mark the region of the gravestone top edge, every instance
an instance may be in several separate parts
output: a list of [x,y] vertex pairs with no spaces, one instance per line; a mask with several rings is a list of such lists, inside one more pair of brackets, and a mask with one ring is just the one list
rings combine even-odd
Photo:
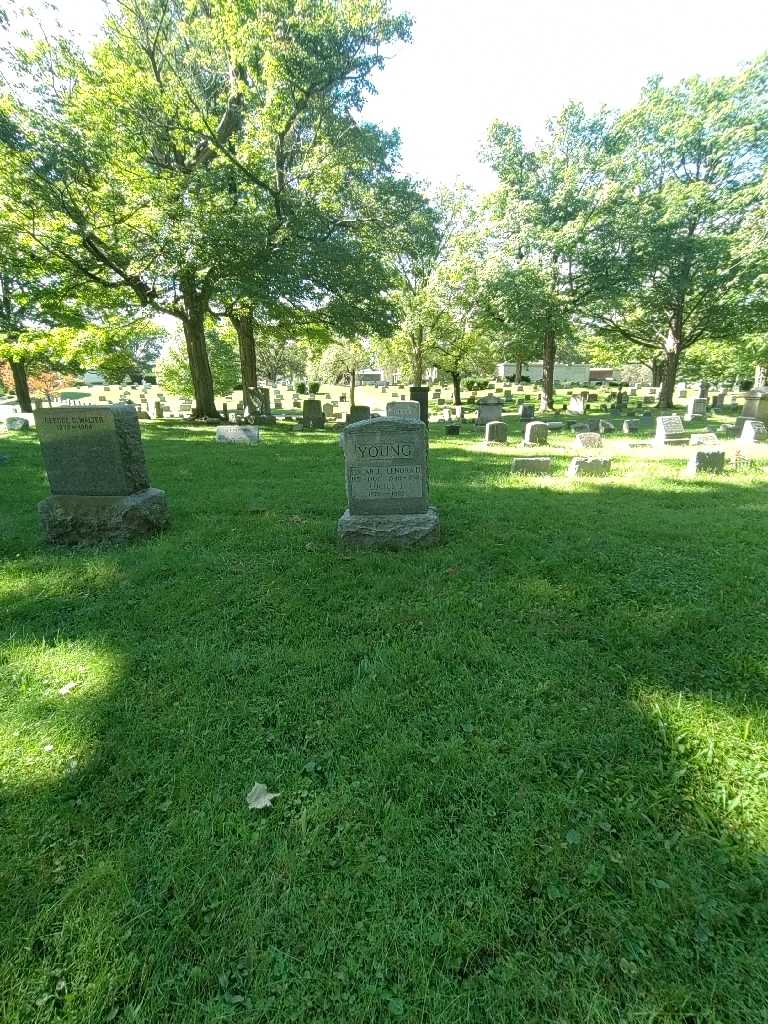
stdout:
[[374,419],[362,420],[344,426],[344,433],[358,433],[390,427],[401,430],[414,430],[426,435],[426,426],[421,420],[398,417],[379,416]]

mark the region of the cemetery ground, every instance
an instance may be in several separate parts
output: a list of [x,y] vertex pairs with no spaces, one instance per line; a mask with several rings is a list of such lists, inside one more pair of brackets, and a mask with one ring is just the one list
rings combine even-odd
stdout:
[[[173,525],[145,545],[64,552],[43,547],[34,505],[49,493],[33,433],[4,438],[0,483],[0,780],[0,1020],[7,1024],[53,1020],[85,1022],[376,1022],[627,1021],[693,1024],[768,1021],[765,985],[768,949],[768,612],[766,608],[766,462],[718,477],[680,478],[688,451],[627,450],[621,437],[604,439],[614,467],[608,479],[567,480],[568,438],[550,436],[550,450],[478,449],[476,432],[449,439],[434,425],[429,449],[432,499],[440,511],[444,539],[438,547],[411,552],[337,552],[333,528],[345,506],[343,458],[336,434],[264,428],[257,447],[216,446],[212,429],[163,422],[142,424],[151,480],[167,492]],[[507,470],[513,453],[555,455],[555,476],[513,478]],[[278,794],[271,809],[249,810],[245,794],[259,781]]]

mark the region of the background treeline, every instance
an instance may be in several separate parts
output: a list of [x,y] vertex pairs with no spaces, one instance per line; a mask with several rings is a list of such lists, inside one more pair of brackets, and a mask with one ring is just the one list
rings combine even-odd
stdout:
[[768,357],[768,151],[768,59],[762,57],[730,78],[691,79],[671,87],[654,78],[630,111],[589,114],[577,103],[566,106],[541,143],[527,149],[514,123],[492,123],[482,157],[498,174],[498,189],[482,198],[463,187],[435,194],[398,172],[398,137],[366,122],[362,112],[385,46],[409,39],[410,20],[378,0],[121,0],[89,54],[51,35],[21,46],[6,38],[0,113],[0,357],[6,361],[5,383],[29,409],[29,380],[98,366],[111,380],[149,372],[165,339],[156,317],[173,317],[179,332],[157,366],[167,389],[193,396],[197,416],[216,417],[214,395],[288,374],[342,381],[375,361],[401,370],[415,384],[434,366],[454,384],[458,401],[464,376],[488,374],[496,361],[544,361],[543,402],[551,404],[554,360],[646,365],[668,406],[679,371],[720,379],[762,378]]

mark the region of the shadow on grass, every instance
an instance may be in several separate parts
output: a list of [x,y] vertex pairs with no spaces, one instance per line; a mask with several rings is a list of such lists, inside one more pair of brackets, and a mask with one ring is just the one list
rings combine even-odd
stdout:
[[[175,521],[169,533],[141,547],[76,553],[43,552],[30,528],[5,576],[0,615],[2,635],[3,767],[0,1017],[22,1021],[63,1013],[68,1020],[542,1020],[719,1022],[763,1020],[766,945],[765,774],[767,675],[763,527],[766,486],[753,480],[588,484],[570,490],[509,481],[484,457],[457,458],[448,445],[433,450],[432,475],[445,530],[445,544],[425,552],[338,555],[332,529],[344,503],[342,454],[326,438],[276,434],[256,448],[209,447],[160,429],[146,437],[153,482],[167,488]],[[282,793],[271,812],[249,812],[244,795],[257,780]],[[37,501],[35,473],[30,470],[24,494]]]

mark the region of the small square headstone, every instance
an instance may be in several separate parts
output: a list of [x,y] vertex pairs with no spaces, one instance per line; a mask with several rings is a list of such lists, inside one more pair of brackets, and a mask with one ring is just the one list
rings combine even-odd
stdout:
[[486,424],[485,437],[485,444],[491,444],[495,443],[504,444],[507,442],[507,435],[508,433],[506,424],[502,421],[491,421]]
[[584,432],[576,435],[576,441],[578,446],[582,448],[601,448],[603,445],[602,438],[600,434],[596,432]]
[[260,435],[258,427],[251,426],[226,425],[217,427],[216,432],[216,439],[217,443],[252,445],[260,443]]
[[526,424],[524,430],[524,443],[532,446],[536,445],[540,446],[547,445],[548,441],[548,428],[545,422],[532,420]]
[[687,475],[695,475],[698,473],[711,473],[718,474],[722,473],[725,467],[725,452],[721,450],[711,451],[700,450],[691,453],[689,461],[685,471]]

